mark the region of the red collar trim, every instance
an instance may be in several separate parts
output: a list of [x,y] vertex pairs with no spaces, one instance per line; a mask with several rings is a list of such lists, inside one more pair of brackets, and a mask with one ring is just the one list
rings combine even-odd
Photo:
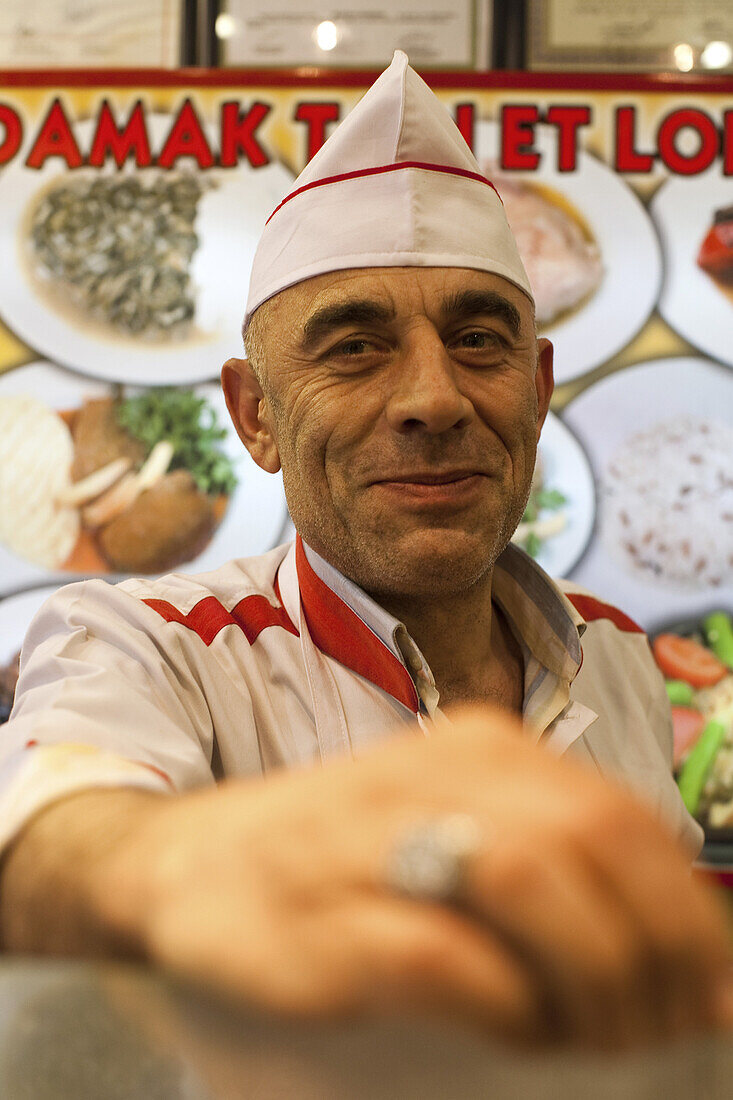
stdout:
[[288,202],[303,192],[326,185],[369,176],[376,175],[407,169],[414,168],[467,178],[488,186],[501,198],[495,186],[483,175],[456,167],[425,162],[409,161],[371,167],[331,176],[306,184],[294,190],[281,201],[267,220],[267,222]]
[[577,593],[565,593],[566,597],[580,614],[587,623],[603,619],[610,620],[620,631],[632,633],[644,633],[643,629],[622,611],[612,605],[603,602],[593,597]]
[[313,570],[307,558],[301,538],[296,536],[296,564],[303,611],[312,639],[319,650],[352,670],[383,690],[414,713],[419,712],[419,701],[412,678],[402,663],[344,602],[321,579]]

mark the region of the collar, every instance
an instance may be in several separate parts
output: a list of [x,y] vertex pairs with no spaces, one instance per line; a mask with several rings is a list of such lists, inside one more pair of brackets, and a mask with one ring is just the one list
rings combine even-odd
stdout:
[[582,663],[581,638],[586,628],[586,620],[545,571],[528,554],[510,542],[496,562],[493,578],[492,595],[504,612],[518,637],[540,664],[560,679],[569,683],[576,677]]
[[[360,589],[308,548],[297,534],[295,549],[296,565],[302,608],[312,640],[320,651],[333,658],[382,689],[417,715],[420,709],[420,703],[414,682],[403,661],[395,651],[394,631],[387,632],[392,618]],[[349,603],[356,596],[357,605],[364,611],[369,603],[370,626]],[[314,563],[327,575],[326,581],[314,567]]]
[[[381,607],[357,585],[305,544],[298,534],[296,538],[296,562],[303,609],[311,636],[319,649],[381,688],[415,713],[419,711],[423,690],[418,694],[414,678],[419,677],[428,696],[435,690],[432,675],[422,655],[402,623]],[[581,637],[586,625],[583,617],[541,567],[511,542],[495,564],[493,594],[522,644],[543,667],[567,685],[575,678],[582,662]]]

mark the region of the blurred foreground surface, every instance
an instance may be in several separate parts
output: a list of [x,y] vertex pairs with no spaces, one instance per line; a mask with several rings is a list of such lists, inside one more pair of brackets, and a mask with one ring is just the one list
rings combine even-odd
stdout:
[[346,1025],[284,1024],[234,1012],[138,968],[116,965],[10,959],[0,965],[0,1096],[5,1100],[219,1100],[294,1098],[298,1100],[413,1100],[491,1098],[495,1100],[568,1100],[574,1098],[649,1100],[704,1097],[708,1100],[729,1100],[733,1074],[733,1041],[711,1038],[623,1056],[513,1053],[446,1026],[404,1021]]

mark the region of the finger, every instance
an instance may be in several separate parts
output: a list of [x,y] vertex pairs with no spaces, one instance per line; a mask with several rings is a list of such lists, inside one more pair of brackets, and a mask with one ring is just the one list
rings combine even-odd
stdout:
[[716,1017],[714,989],[729,960],[726,932],[722,916],[710,892],[694,881],[684,857],[677,847],[657,828],[648,828],[640,814],[630,821],[615,819],[606,844],[589,843],[589,869],[614,895],[638,930],[644,949],[641,971],[648,986],[647,996],[656,1009],[655,1014],[661,1033],[672,1036],[683,1031],[705,1030],[714,1024]]
[[637,964],[640,953],[639,935],[625,910],[608,889],[602,887],[574,854],[557,847],[544,857],[529,840],[516,839],[498,843],[471,865],[467,893],[467,903],[531,970],[543,988],[546,1011],[552,1015],[558,1040],[580,1042],[594,1047],[625,1046],[643,1041],[650,1035],[649,1008],[640,983]]
[[440,904],[387,897],[357,908],[349,915],[349,940],[358,946],[356,967],[353,958],[346,965],[354,987],[360,989],[360,1003],[368,1010],[425,1012],[475,1026],[483,1032],[513,1042],[540,1044],[548,1041],[547,1021],[542,1012],[541,992],[522,962],[497,938],[473,920]]

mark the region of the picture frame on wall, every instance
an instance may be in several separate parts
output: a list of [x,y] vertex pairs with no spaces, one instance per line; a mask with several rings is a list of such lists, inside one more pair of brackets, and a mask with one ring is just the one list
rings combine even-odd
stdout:
[[87,0],[82,4],[69,0],[2,0],[0,7],[0,69],[113,68],[176,68],[193,60],[191,36],[196,0],[125,0],[125,4],[102,0]]
[[733,72],[733,29],[730,0],[648,0],[643,5],[636,0],[615,0],[611,5],[604,0],[526,0],[525,60],[527,69],[542,71],[620,71],[685,73],[692,71],[718,73]]
[[396,5],[380,0],[342,0],[332,8],[302,0],[219,0],[213,18],[216,65],[235,68],[304,67],[351,69],[371,69],[386,66],[396,48],[405,49],[413,65],[421,69],[481,70],[492,67],[493,0],[400,0]]

